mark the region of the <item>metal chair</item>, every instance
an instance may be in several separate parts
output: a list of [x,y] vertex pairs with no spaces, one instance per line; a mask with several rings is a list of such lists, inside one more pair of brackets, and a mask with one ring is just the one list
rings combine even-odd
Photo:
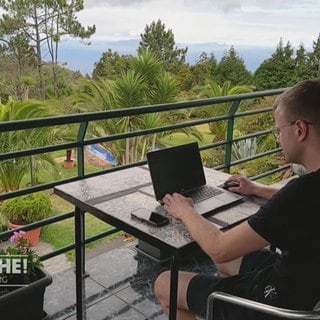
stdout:
[[262,313],[271,315],[279,317],[285,319],[296,319],[303,320],[307,319],[311,320],[320,320],[320,300],[316,305],[312,311],[304,311],[288,309],[276,307],[268,305],[247,299],[226,293],[222,292],[214,292],[209,295],[207,302],[207,315],[206,320],[214,320],[214,301],[218,300],[229,303],[237,305],[241,307],[257,311]]

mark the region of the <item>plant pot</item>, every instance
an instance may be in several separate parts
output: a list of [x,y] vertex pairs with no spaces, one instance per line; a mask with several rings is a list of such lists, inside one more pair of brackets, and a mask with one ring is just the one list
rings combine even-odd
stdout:
[[[41,227],[37,227],[39,228],[32,229],[24,232],[26,232],[26,233],[23,237],[30,241],[32,244],[32,246],[34,246],[38,244],[40,237]],[[14,224],[9,221],[8,220],[8,225],[10,229],[14,229],[19,228],[24,226],[22,225],[20,225]]]
[[[23,319],[36,320],[41,320],[47,318],[46,314],[43,309],[44,295],[46,287],[52,283],[52,279],[51,275],[47,273],[44,269],[37,269],[37,280],[27,285],[14,290],[4,294],[0,296],[0,309],[1,319],[19,320]],[[1,284],[2,287],[6,285]]]
[[64,168],[73,168],[74,166],[74,160],[64,160]]

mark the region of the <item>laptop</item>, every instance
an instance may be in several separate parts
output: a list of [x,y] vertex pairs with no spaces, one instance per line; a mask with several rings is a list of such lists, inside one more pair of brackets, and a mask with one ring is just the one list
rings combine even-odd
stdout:
[[161,203],[165,194],[177,192],[182,194],[187,197],[191,197],[194,201],[196,210],[203,215],[210,213],[214,210],[239,202],[243,199],[243,196],[230,192],[219,187],[215,187],[207,185],[198,144],[197,142],[193,142],[186,144],[149,152],[147,154],[147,159],[153,187],[154,194],[157,201]]

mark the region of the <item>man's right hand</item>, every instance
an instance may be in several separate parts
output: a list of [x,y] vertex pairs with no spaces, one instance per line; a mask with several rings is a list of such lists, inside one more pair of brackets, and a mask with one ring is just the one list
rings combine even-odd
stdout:
[[235,181],[240,185],[236,187],[232,187],[228,188],[229,191],[239,193],[244,195],[253,196],[257,196],[266,199],[270,199],[278,190],[278,189],[270,186],[255,182],[251,181],[247,178],[241,175],[232,175],[224,182],[226,183],[231,181]]

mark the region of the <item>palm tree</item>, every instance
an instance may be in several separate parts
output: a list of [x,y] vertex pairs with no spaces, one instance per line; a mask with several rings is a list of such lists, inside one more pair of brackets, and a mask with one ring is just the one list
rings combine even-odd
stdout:
[[[249,85],[241,85],[232,87],[231,82],[229,81],[224,82],[221,87],[217,82],[213,80],[209,80],[205,86],[200,90],[201,97],[206,97],[206,98],[240,94],[250,92],[255,88]],[[227,102],[200,108],[192,112],[196,116],[206,118],[211,118],[216,117],[220,115],[224,115],[228,114],[231,107],[233,103]],[[217,142],[225,139],[227,131],[227,121],[217,121],[208,124],[209,130],[212,134],[212,142]],[[215,150],[208,150],[203,153],[203,160],[206,165],[212,167],[219,164],[223,163],[224,152],[221,152],[222,148],[215,148]],[[241,107],[244,103],[248,103],[245,101],[241,101]]]
[[112,109],[114,102],[113,91],[114,81],[107,79],[103,79],[93,80],[84,78],[77,81],[77,88],[74,92],[73,96],[69,99],[72,106],[70,111],[81,112],[92,112],[100,110],[108,110]]
[[[129,70],[121,75],[112,82],[108,80],[86,81],[84,92],[75,97],[82,109],[86,106],[91,110],[92,106],[99,106],[100,110],[121,109],[153,104],[160,104],[174,101],[179,88],[178,84],[170,74],[165,72],[161,63],[150,51],[141,51],[137,58],[132,58],[130,62],[130,66]],[[120,119],[112,119],[101,121],[93,128],[89,128],[92,135],[109,135],[118,133],[127,132],[162,126],[186,118],[187,113],[180,111],[173,111],[124,117]],[[144,158],[146,152],[154,148],[155,145],[161,145],[161,138],[167,135],[171,134],[171,132],[160,133],[147,136],[135,137],[109,143],[106,146],[111,153],[116,157],[119,164],[124,164],[140,160]],[[192,134],[201,140],[201,136],[196,129],[182,129],[181,131],[187,134]]]
[[[28,171],[31,175],[31,184],[37,183],[37,173],[40,167],[47,166],[53,169],[56,174],[57,172],[54,160],[50,154],[41,154],[28,157],[19,157],[1,161],[0,166],[0,185],[2,190],[6,192],[19,189],[23,178]],[[52,129],[44,128],[38,128],[36,129],[18,130],[16,131],[4,132],[0,134],[0,152],[4,153],[17,150],[21,150],[38,147],[51,143],[54,138],[54,132]],[[26,101],[15,101],[10,98],[6,104],[0,104],[0,121],[7,121],[27,119],[40,117],[48,115],[49,108],[44,103],[30,100]]]
[[[218,97],[231,95],[235,95],[245,93],[252,92],[255,86],[249,85],[241,85],[232,87],[231,82],[229,81],[224,82],[221,87],[217,82],[213,80],[209,80],[208,82],[202,90],[201,93],[203,97]],[[199,111],[195,112],[199,114],[203,117],[216,117],[216,116],[228,114],[231,106],[231,102],[226,102],[207,107],[201,108]],[[213,136],[213,141],[219,141],[225,139],[226,134],[227,122],[225,121],[219,121],[217,122],[209,123],[209,129]],[[240,103],[247,103],[245,100]]]

